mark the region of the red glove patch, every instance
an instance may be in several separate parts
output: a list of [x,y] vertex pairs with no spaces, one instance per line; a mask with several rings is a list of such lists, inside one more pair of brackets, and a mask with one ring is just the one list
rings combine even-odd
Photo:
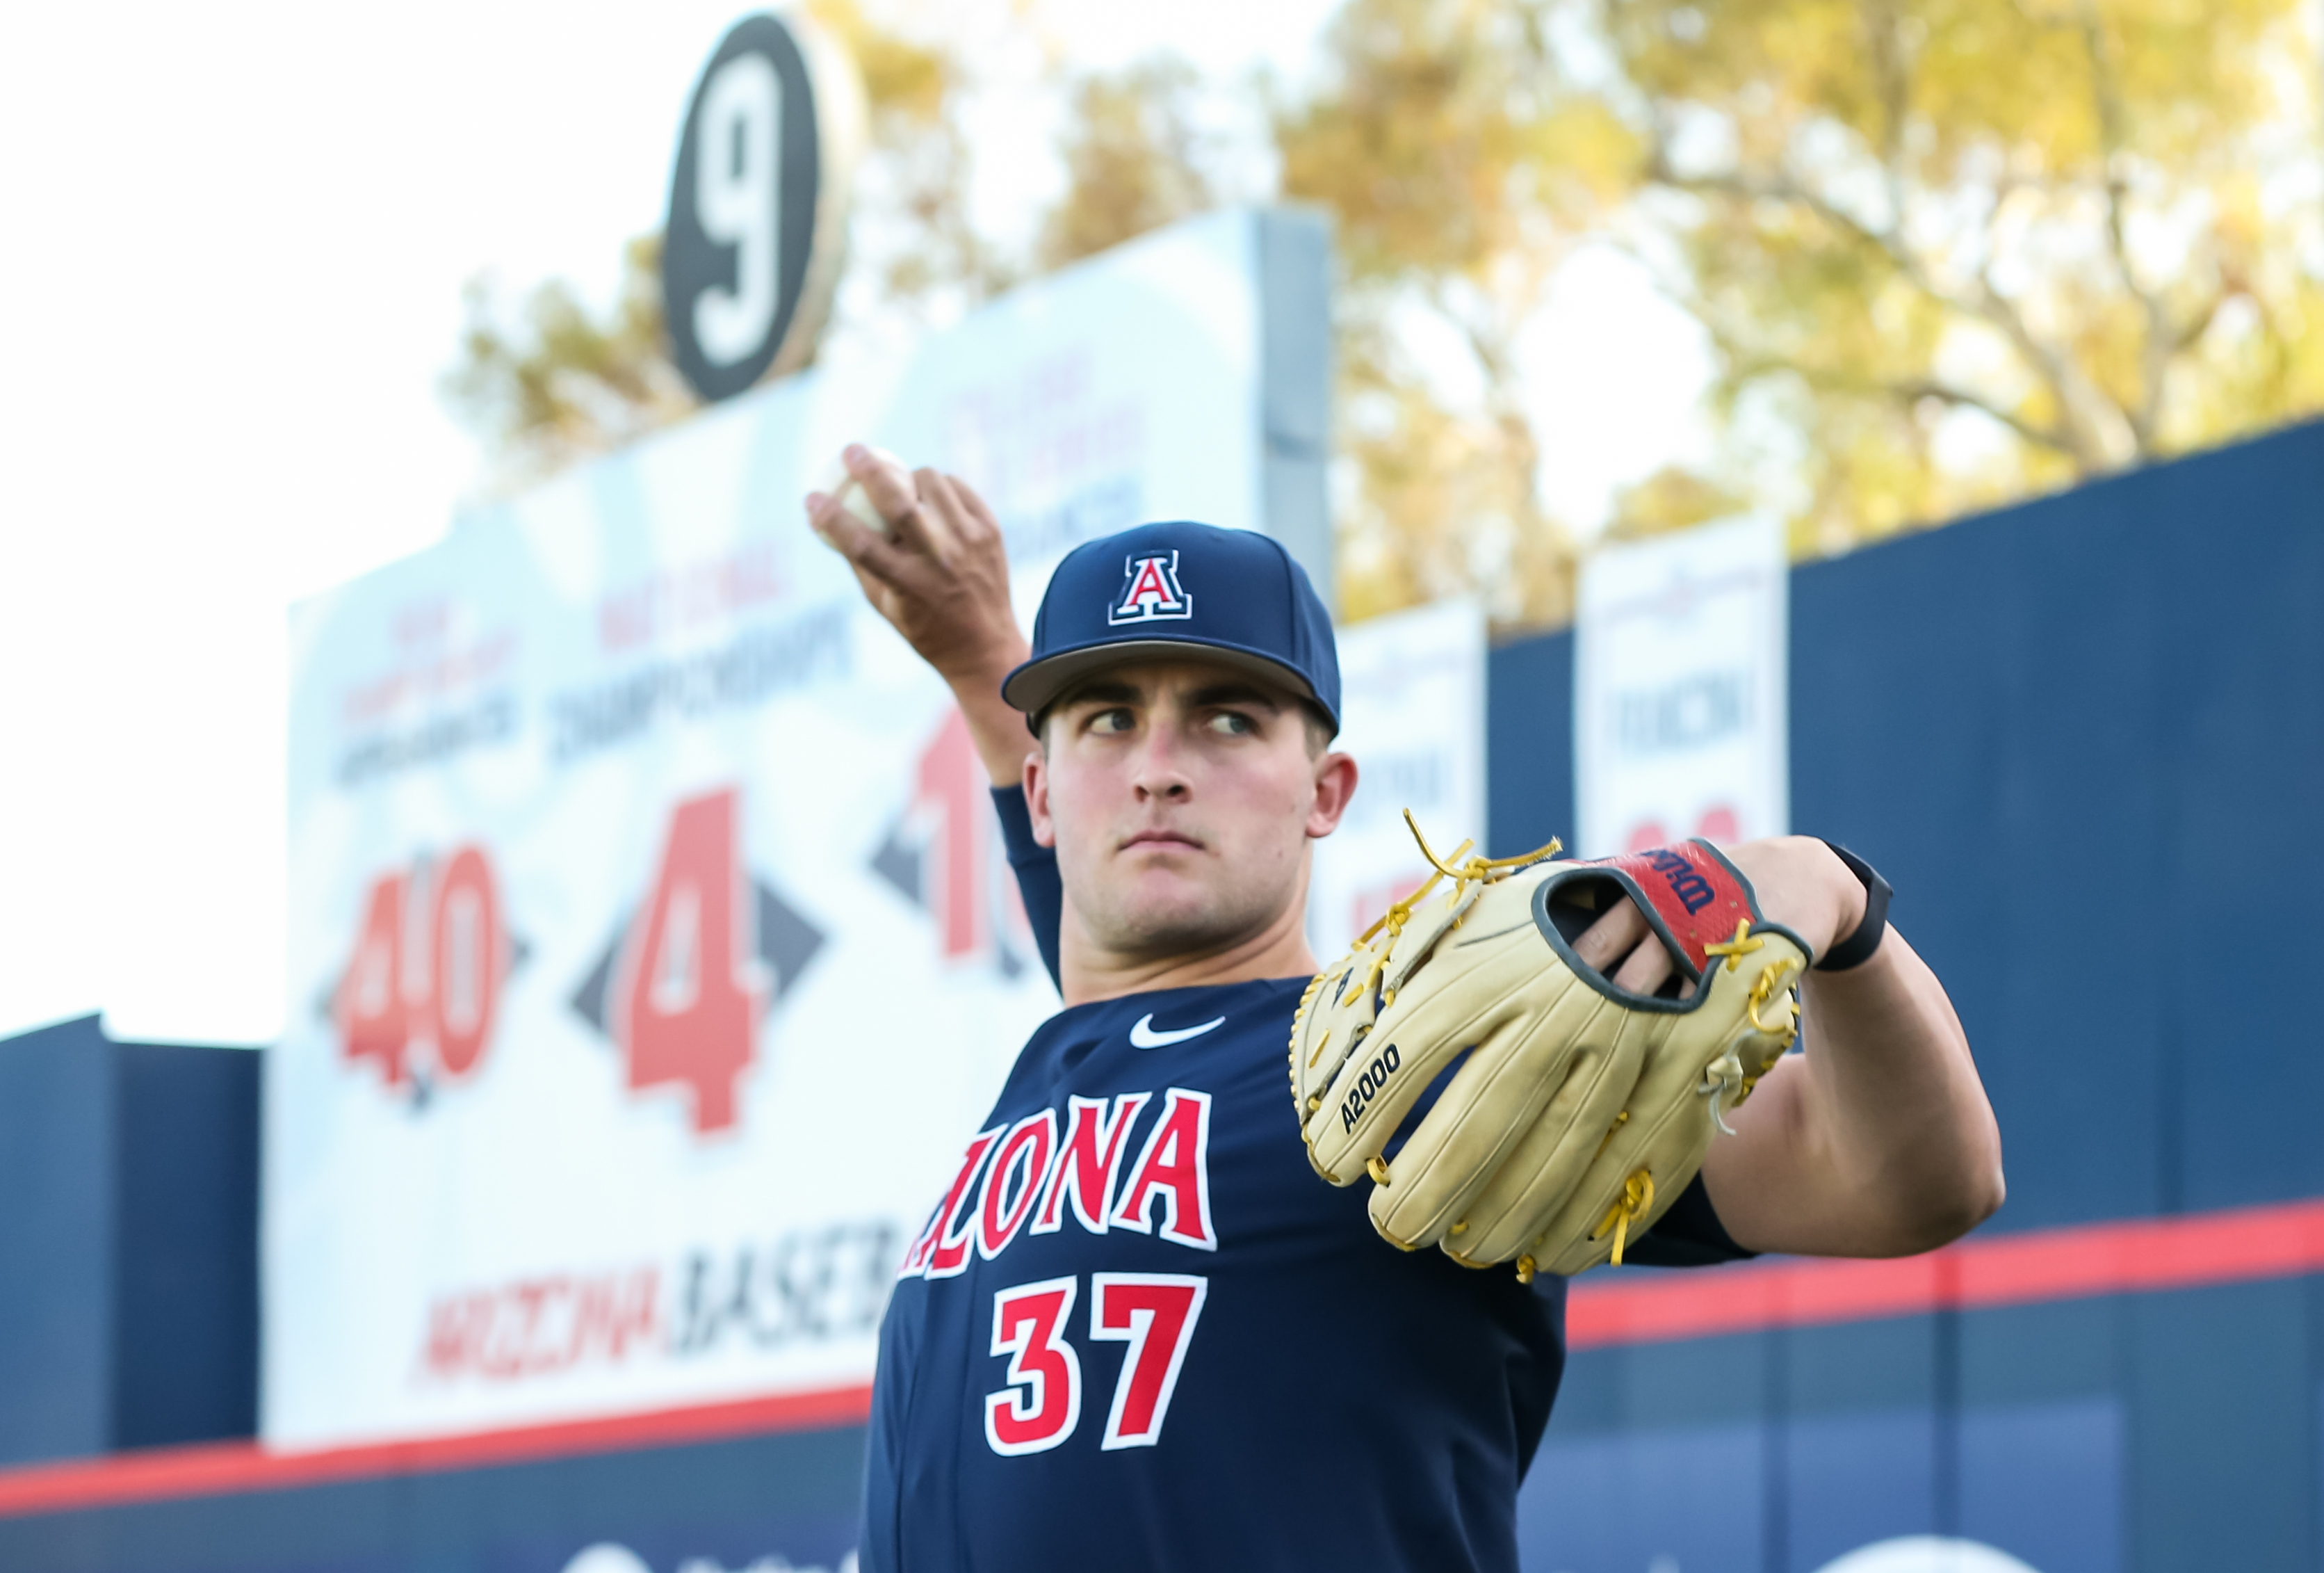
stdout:
[[1697,839],[1591,862],[1596,865],[1618,868],[1632,877],[1672,931],[1700,976],[1709,967],[1708,944],[1734,940],[1738,922],[1759,923],[1760,916],[1748,887],[1721,856]]

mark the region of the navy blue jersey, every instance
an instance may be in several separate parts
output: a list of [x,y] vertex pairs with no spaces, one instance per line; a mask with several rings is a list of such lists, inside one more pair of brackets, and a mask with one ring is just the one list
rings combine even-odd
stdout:
[[[906,1260],[883,1323],[870,1433],[862,1561],[865,1573],[963,1569],[1280,1568],[1515,1570],[1515,1494],[1546,1422],[1563,1367],[1563,1281],[1463,1268],[1438,1252],[1397,1253],[1369,1224],[1367,1187],[1332,1188],[1308,1166],[1288,1090],[1285,1054],[1305,977],[1147,993],[1065,1009],[1035,1032]],[[1644,1241],[1638,1254],[1676,1262],[1738,1255],[1697,1189]],[[1019,795],[995,793],[1046,958],[1055,957],[1056,869],[1032,848]]]

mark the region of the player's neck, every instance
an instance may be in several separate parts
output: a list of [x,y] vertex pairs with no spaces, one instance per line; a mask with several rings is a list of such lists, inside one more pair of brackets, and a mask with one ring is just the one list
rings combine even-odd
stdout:
[[1075,920],[1068,903],[1061,927],[1060,974],[1063,1002],[1070,1006],[1151,991],[1313,975],[1318,969],[1305,936],[1304,902],[1294,902],[1263,929],[1227,940],[1213,948],[1158,958],[1131,956],[1108,951],[1091,941]]

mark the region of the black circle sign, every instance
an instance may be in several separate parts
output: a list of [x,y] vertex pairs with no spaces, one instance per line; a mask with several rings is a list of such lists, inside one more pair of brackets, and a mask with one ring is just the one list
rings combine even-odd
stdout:
[[662,253],[663,304],[676,365],[698,394],[713,403],[742,393],[777,368],[787,370],[802,361],[820,325],[836,269],[831,237],[818,245],[817,227],[844,229],[844,165],[836,158],[828,91],[819,95],[816,72],[793,28],[771,14],[745,17],[727,33],[708,62],[689,105],[678,151]]

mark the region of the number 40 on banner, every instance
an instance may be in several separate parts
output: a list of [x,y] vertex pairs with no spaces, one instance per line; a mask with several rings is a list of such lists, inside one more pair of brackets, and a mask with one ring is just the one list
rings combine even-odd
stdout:
[[431,1046],[436,1067],[455,1080],[473,1074],[486,1055],[508,956],[497,885],[490,859],[481,847],[466,845],[433,871],[424,863],[382,875],[370,887],[354,951],[334,1001],[344,1058],[351,1063],[375,1060],[385,1086],[399,1089],[413,1076],[416,1049]]

